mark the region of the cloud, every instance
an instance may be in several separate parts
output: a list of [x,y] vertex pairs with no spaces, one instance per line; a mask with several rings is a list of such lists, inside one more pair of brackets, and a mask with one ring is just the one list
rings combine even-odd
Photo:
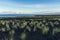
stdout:
[[19,12],[7,11],[0,11],[0,14],[31,14],[35,12]]
[[46,14],[46,13],[50,14],[51,13],[52,14],[53,13],[57,14],[59,12],[60,14],[60,9],[53,9],[51,10],[46,10],[40,11],[28,12],[27,10],[27,12],[15,11],[0,11],[0,14]]

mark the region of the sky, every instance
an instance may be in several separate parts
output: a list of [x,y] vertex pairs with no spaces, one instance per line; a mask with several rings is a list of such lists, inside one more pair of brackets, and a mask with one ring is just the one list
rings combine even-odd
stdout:
[[13,14],[14,13],[18,14],[23,13],[28,13],[26,14],[31,13],[47,13],[45,12],[49,13],[60,12],[60,0],[0,0],[0,14],[3,13],[8,13]]

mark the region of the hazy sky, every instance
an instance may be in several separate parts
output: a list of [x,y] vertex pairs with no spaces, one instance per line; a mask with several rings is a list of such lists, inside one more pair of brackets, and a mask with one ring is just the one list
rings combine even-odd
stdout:
[[12,13],[14,12],[19,13],[17,12],[25,13],[29,13],[42,12],[60,12],[60,0],[0,0],[0,12],[12,12]]

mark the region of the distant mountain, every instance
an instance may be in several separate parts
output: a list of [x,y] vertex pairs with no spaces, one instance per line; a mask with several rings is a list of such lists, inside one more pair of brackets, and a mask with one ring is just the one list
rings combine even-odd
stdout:
[[44,13],[38,12],[34,13],[37,15],[60,15],[60,12],[56,12],[50,13],[52,12],[49,13],[45,12],[47,13],[42,12]]

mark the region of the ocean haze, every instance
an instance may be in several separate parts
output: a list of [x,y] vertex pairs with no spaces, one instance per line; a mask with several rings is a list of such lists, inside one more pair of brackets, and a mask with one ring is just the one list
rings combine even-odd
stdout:
[[5,13],[7,14],[2,14],[1,12],[0,17],[14,17],[25,16],[30,16],[41,15],[39,16],[48,15],[60,15],[60,12],[55,12],[57,13],[37,13],[33,14],[35,13],[29,14],[9,14]]

